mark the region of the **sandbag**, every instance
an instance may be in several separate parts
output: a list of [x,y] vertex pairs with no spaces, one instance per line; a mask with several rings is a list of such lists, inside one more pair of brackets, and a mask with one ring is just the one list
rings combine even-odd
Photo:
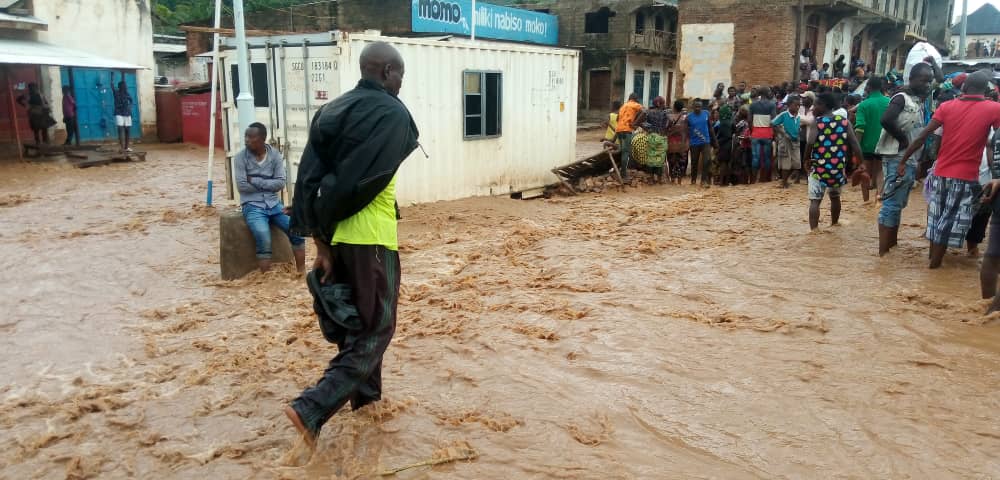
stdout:
[[649,135],[644,131],[640,129],[637,129],[632,137],[630,153],[630,159],[637,164],[643,166],[647,166],[648,154],[648,139]]
[[928,43],[924,42],[917,42],[911,49],[907,56],[903,76],[904,82],[907,82],[910,76],[910,72],[915,65],[922,62],[924,58],[929,56],[933,58],[939,67],[942,65],[943,59],[941,55],[935,47]]
[[668,149],[667,137],[657,134],[649,134],[647,138],[648,147],[647,152],[646,165],[655,168],[661,168],[664,166],[666,154]]

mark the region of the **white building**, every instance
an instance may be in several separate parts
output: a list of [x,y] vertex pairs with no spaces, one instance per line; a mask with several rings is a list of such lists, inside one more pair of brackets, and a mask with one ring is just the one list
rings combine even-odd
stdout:
[[[1000,40],[1000,11],[990,3],[986,4],[967,16],[966,58],[978,58],[988,56],[996,56],[995,50]],[[950,49],[952,58],[958,58],[960,49],[960,42],[961,22],[951,26]]]
[[[419,148],[403,165],[396,185],[400,204],[405,204],[519,192],[556,182],[552,168],[575,161],[577,105],[576,101],[579,52],[571,49],[468,39],[445,36],[434,38],[405,38],[383,37],[376,33],[332,33],[250,38],[251,80],[255,100],[257,120],[268,126],[272,142],[280,146],[289,168],[290,187],[307,137],[307,126],[319,107],[355,86],[360,78],[359,55],[366,44],[375,41],[388,41],[400,51],[406,63],[406,73],[400,97],[410,110],[420,131],[420,141],[428,157]],[[222,57],[224,126],[229,159],[242,148],[235,103],[235,50],[226,50]]]

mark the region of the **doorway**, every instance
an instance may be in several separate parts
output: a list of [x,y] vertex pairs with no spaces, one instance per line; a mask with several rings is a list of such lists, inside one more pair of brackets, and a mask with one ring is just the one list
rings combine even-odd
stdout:
[[610,70],[590,70],[589,75],[588,108],[592,110],[609,110],[611,105],[611,74]]

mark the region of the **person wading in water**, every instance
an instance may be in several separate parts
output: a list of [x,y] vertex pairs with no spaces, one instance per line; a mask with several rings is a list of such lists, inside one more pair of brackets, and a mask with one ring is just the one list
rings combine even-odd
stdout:
[[394,334],[400,280],[395,185],[396,173],[405,158],[417,148],[418,131],[405,105],[397,98],[405,71],[403,60],[398,51],[387,43],[375,42],[365,47],[360,56],[361,79],[355,88],[321,108],[314,116],[300,166],[293,204],[292,231],[313,236],[317,250],[317,258],[307,280],[324,336],[339,346],[339,352],[331,361],[316,385],[306,389],[284,409],[286,416],[312,447],[323,425],[349,401],[355,410],[381,399],[382,379],[382,358]]

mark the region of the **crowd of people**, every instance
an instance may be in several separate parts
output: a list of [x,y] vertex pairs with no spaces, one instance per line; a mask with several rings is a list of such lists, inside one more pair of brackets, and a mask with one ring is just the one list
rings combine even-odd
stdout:
[[899,85],[890,77],[867,75],[852,90],[813,82],[774,86],[718,85],[711,100],[676,101],[671,110],[659,96],[645,109],[633,93],[626,104],[614,107],[608,119],[605,146],[620,150],[620,164],[625,180],[633,169],[647,170],[657,182],[681,183],[685,179],[704,188],[778,181],[783,189],[806,178],[810,228],[819,228],[821,202],[829,196],[831,224],[839,223],[842,188],[849,184],[860,186],[864,202],[877,201],[878,253],[884,256],[897,245],[902,214],[916,185],[922,186],[927,205],[926,237],[929,242],[929,268],[939,268],[948,248],[966,247],[969,254],[976,257],[989,229],[991,233],[981,272],[983,298],[994,298],[1000,265],[1000,217],[1000,199],[1000,134],[1000,107],[993,73],[987,70],[945,78],[935,59],[929,57],[910,67],[905,84]]
[[[36,83],[28,83],[27,88],[27,93],[19,96],[16,100],[17,104],[26,109],[29,126],[33,133],[34,144],[38,146],[50,144],[49,129],[53,127],[58,123],[53,115],[50,103]],[[125,80],[125,76],[122,72],[121,78],[116,87],[112,86],[113,112],[114,120],[120,153],[133,152],[130,146],[131,141],[132,113],[134,101],[128,90]],[[77,102],[71,86],[65,84],[62,88],[62,110],[66,133],[66,138],[63,145],[68,146],[72,144],[75,138],[78,144],[80,140],[77,112]]]

